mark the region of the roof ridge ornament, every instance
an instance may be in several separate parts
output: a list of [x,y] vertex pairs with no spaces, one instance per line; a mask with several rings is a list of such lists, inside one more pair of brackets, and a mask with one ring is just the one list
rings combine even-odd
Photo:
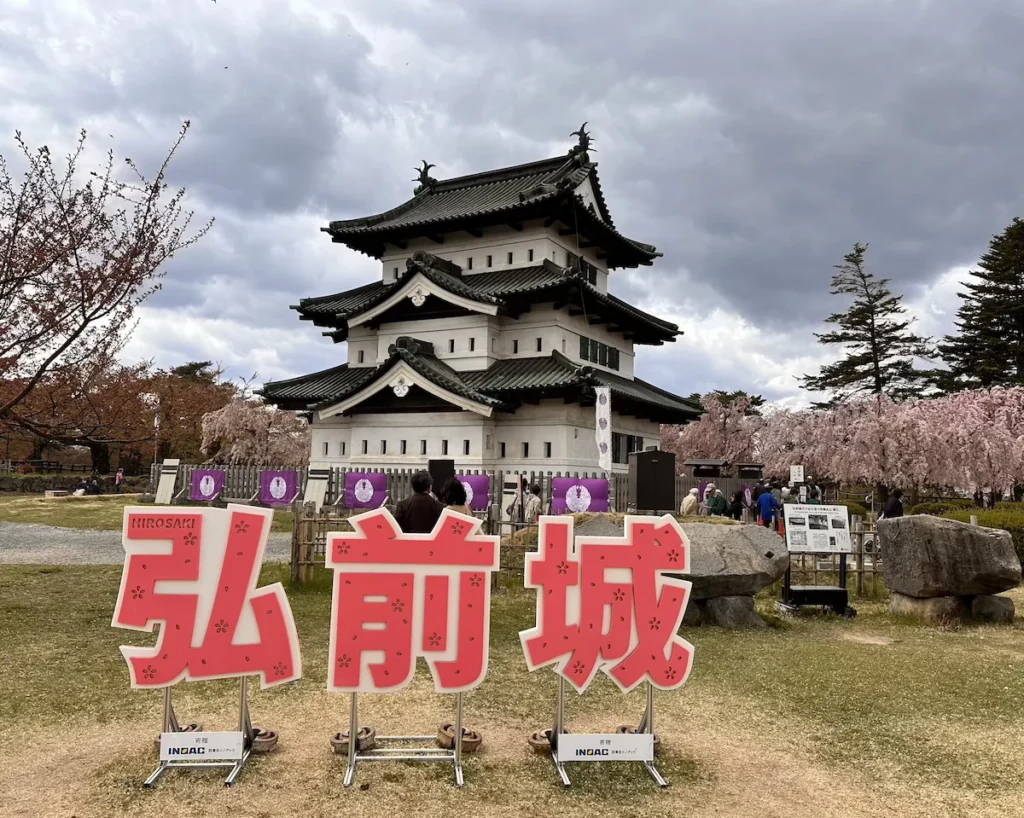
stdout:
[[419,174],[413,181],[419,182],[418,186],[414,189],[414,195],[417,195],[425,190],[430,190],[439,182],[429,175],[429,170],[437,165],[428,163],[424,158],[422,161],[422,167],[413,169]]
[[570,135],[578,138],[578,143],[570,148],[568,155],[573,156],[581,155],[584,162],[589,161],[587,154],[591,151],[597,152],[592,146],[593,138],[586,130],[587,121],[576,131],[572,132]]

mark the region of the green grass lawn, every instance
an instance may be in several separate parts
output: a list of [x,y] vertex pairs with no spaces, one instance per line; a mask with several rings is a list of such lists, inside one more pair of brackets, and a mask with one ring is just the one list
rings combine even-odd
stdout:
[[[0,495],[0,522],[33,523],[75,529],[122,530],[123,510],[126,505],[138,504],[138,495],[119,495],[115,494],[86,497],[47,498],[37,495]],[[286,533],[292,532],[292,515],[290,511],[276,509],[271,531]]]
[[[484,732],[485,750],[467,761],[467,786],[456,791],[447,765],[402,763],[362,765],[352,790],[342,789],[343,761],[329,753],[329,735],[346,727],[348,697],[325,692],[330,599],[326,574],[307,588],[288,592],[303,648],[304,678],[297,683],[251,695],[254,721],[282,733],[278,751],[251,764],[234,791],[220,787],[220,773],[170,773],[153,792],[140,787],[156,763],[154,740],[160,724],[160,694],[131,691],[119,644],[152,644],[153,635],[113,629],[109,625],[119,577],[118,567],[0,567],[0,801],[3,816],[220,815],[306,817],[325,815],[468,815],[773,816],[974,816],[1023,814],[1024,788],[1019,770],[1024,751],[1024,635],[1021,628],[928,628],[895,621],[880,602],[859,603],[855,621],[817,614],[772,620],[768,630],[733,632],[710,628],[684,631],[697,650],[691,681],[680,691],[656,694],[656,726],[664,744],[659,766],[673,786],[660,792],[639,765],[574,765],[572,790],[563,791],[549,761],[528,751],[527,734],[550,724],[556,684],[551,671],[526,672],[517,633],[533,623],[533,593],[501,591],[493,599],[490,670],[482,687],[466,696],[466,724]],[[451,715],[452,697],[436,696],[424,666],[409,689],[398,695],[361,696],[363,720],[388,733],[430,732]],[[640,717],[643,691],[624,696],[601,677],[583,698],[571,692],[566,711],[570,730],[603,731]],[[236,705],[236,682],[179,684],[175,694],[180,719],[203,721],[208,729],[231,729]],[[263,570],[263,582],[285,580],[285,565]]]

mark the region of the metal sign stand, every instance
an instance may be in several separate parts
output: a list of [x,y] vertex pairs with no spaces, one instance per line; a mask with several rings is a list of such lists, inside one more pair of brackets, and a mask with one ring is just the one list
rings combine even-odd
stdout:
[[[352,785],[358,762],[366,761],[432,761],[453,762],[457,787],[461,788],[464,783],[462,764],[462,738],[463,693],[456,694],[456,714],[454,728],[454,742],[451,751],[433,746],[381,748],[364,751],[358,749],[359,722],[358,717],[358,693],[352,693],[351,697],[348,751],[348,761],[343,783],[346,788]],[[377,736],[376,742],[394,742],[399,743],[436,741],[436,736]]]
[[[559,761],[557,752],[559,737],[565,733],[565,680],[559,675],[558,682],[558,690],[554,725],[551,733],[550,744],[552,760],[564,786],[570,788],[571,782],[566,769],[564,761]],[[637,728],[637,733],[654,735],[654,687],[648,682],[646,688],[646,709]],[[647,770],[661,788],[666,788],[670,786],[657,769],[653,760],[641,761]]]
[[[235,784],[250,757],[256,734],[250,719],[247,694],[247,678],[243,676],[240,681],[239,716],[239,730],[243,735],[243,754],[239,760],[206,761],[180,760],[162,760],[157,769],[144,781],[144,787],[151,789],[170,768],[232,767],[224,782],[225,786],[230,787]],[[182,732],[172,705],[172,686],[164,687],[163,718],[163,733]]]

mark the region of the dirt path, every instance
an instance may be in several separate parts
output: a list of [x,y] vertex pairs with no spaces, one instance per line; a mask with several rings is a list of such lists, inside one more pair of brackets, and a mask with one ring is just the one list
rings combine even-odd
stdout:
[[[120,531],[102,531],[61,528],[36,524],[0,522],[0,564],[40,564],[53,565],[98,564],[116,565],[124,562]],[[270,535],[265,561],[272,562],[283,562],[289,560],[291,535],[278,533]]]

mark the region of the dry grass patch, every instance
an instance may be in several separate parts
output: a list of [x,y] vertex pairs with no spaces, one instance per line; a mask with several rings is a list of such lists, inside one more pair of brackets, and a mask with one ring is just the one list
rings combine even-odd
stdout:
[[[465,791],[456,791],[449,766],[438,764],[369,764],[359,768],[356,787],[346,792],[341,785],[344,760],[329,753],[329,735],[346,726],[348,698],[325,693],[329,599],[324,571],[308,589],[290,591],[307,675],[296,684],[252,695],[253,720],[282,733],[279,751],[254,762],[233,791],[220,786],[222,772],[170,773],[155,791],[142,791],[141,782],[155,767],[160,694],[130,691],[118,644],[152,642],[152,636],[109,628],[119,571],[116,567],[37,568],[0,567],[0,792],[5,816],[109,816],[228,815],[294,818],[334,815],[434,816],[464,810],[482,818],[533,813],[564,816],[617,814],[645,818],[665,815],[810,818],[820,816],[977,816],[1019,814],[1024,791],[1015,763],[1024,749],[1021,701],[1024,658],[1020,628],[933,629],[896,622],[882,604],[858,604],[860,615],[852,621],[825,616],[800,616],[768,631],[687,630],[697,652],[693,675],[683,691],[656,694],[656,726],[665,747],[659,765],[673,786],[662,793],[637,765],[571,765],[574,789],[563,792],[549,760],[529,752],[526,736],[551,722],[556,685],[551,672],[526,673],[517,634],[532,623],[533,595],[519,591],[494,596],[490,673],[481,688],[466,696],[466,724],[485,733],[484,752],[467,758]],[[409,689],[398,696],[361,696],[362,720],[385,732],[431,732],[452,715],[453,697],[438,697],[423,667]],[[569,693],[567,723],[574,731],[607,730],[640,717],[643,691],[624,696],[601,677],[584,697]],[[180,719],[202,721],[210,729],[231,729],[235,715],[235,682],[180,684],[175,695]],[[287,568],[272,565],[263,571],[264,583],[284,578]]]

